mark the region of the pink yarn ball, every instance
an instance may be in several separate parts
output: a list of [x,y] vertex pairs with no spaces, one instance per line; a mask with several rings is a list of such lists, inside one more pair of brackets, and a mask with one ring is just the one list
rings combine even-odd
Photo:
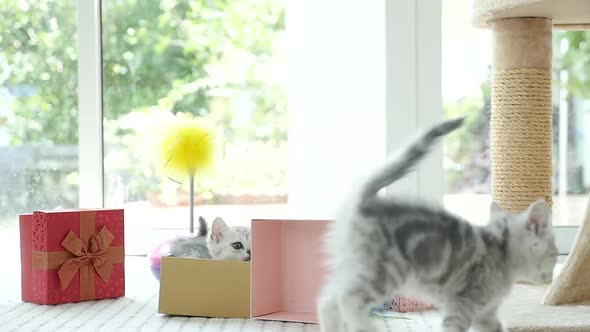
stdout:
[[150,262],[150,266],[151,270],[154,275],[159,281],[160,275],[161,257],[170,255],[170,245],[175,238],[172,238],[165,240],[152,249],[148,256]]

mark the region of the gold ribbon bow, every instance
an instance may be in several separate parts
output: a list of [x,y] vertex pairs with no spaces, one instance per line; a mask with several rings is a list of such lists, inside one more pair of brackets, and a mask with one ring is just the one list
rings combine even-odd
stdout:
[[58,275],[62,289],[67,288],[79,269],[80,273],[80,301],[95,299],[95,271],[105,283],[108,283],[112,274],[114,263],[124,263],[124,247],[110,247],[115,236],[104,226],[95,234],[95,213],[91,211],[81,211],[80,216],[80,238],[70,231],[61,244],[67,251],[45,252],[33,251],[33,268],[48,270],[58,269]]
[[65,261],[59,269],[58,273],[62,288],[63,290],[67,287],[78,270],[81,269],[80,278],[84,279],[93,274],[92,267],[103,280],[108,283],[113,270],[112,262],[109,258],[108,254],[108,250],[114,237],[110,231],[104,227],[92,237],[88,246],[83,241],[70,231],[64,240],[61,244],[65,249],[76,256]]

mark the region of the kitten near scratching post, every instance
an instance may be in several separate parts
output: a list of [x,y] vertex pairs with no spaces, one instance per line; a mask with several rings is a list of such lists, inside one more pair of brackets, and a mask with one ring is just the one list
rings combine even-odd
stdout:
[[170,255],[178,257],[185,257],[207,259],[230,260],[235,261],[249,261],[251,257],[251,252],[250,229],[247,227],[229,227],[222,218],[216,218],[213,222],[209,236],[207,223],[205,219],[201,217],[199,219],[199,230],[196,237],[180,238],[175,240],[171,245]]
[[332,223],[326,237],[326,247],[331,275],[319,298],[318,309],[321,332],[363,332],[376,331],[369,316],[369,311],[395,293],[401,293],[434,305],[443,311],[442,330],[446,332],[465,332],[472,326],[481,331],[505,331],[497,315],[497,309],[517,279],[538,283],[550,282],[557,257],[557,250],[552,232],[550,207],[541,199],[534,202],[524,212],[517,214],[505,210],[492,203],[490,223],[485,226],[475,226],[439,207],[434,207],[408,199],[382,197],[377,192],[405,175],[422,159],[439,139],[461,126],[464,119],[455,119],[438,124],[419,137],[356,188],[351,200],[342,206],[342,215]]

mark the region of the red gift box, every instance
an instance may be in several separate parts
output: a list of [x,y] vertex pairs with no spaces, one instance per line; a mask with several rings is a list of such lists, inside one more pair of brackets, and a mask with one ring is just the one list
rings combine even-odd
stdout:
[[124,258],[124,210],[94,209],[92,210],[48,211],[35,211],[34,214],[20,215],[22,301],[41,304],[56,304],[121,297],[125,295]]

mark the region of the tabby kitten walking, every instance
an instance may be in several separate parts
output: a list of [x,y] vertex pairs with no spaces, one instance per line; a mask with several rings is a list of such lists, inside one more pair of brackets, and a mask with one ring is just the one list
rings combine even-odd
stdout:
[[369,317],[369,311],[395,293],[404,294],[436,305],[443,313],[443,332],[464,332],[473,326],[482,331],[504,331],[496,312],[498,307],[516,280],[543,283],[550,282],[557,255],[557,251],[551,227],[550,209],[544,200],[537,200],[523,213],[511,213],[492,203],[490,223],[479,228],[442,209],[413,201],[379,196],[378,192],[410,171],[440,138],[461,126],[464,119],[455,119],[436,125],[404,149],[402,153],[369,178],[353,197],[353,201],[342,208],[346,212],[331,225],[326,241],[332,275],[320,296],[318,312],[322,332],[347,332],[376,331]]

